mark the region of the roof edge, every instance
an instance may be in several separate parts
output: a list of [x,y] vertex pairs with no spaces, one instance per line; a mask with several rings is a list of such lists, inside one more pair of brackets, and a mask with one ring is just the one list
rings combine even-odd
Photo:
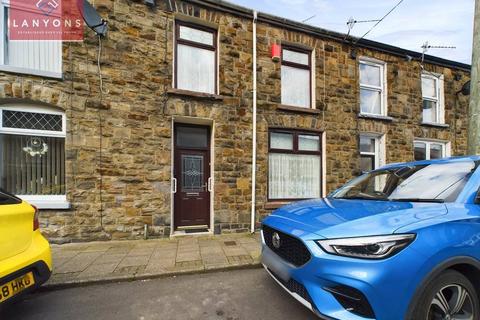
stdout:
[[[258,21],[294,31],[306,33],[314,36],[331,39],[345,44],[352,45],[352,42],[344,42],[345,34],[291,20],[266,13],[259,12],[257,17]],[[253,14],[254,10],[247,8],[222,0],[184,0],[184,1],[239,16],[253,19]],[[402,57],[411,57],[416,60],[421,60],[422,53],[367,39],[361,39],[356,44],[356,46]],[[472,65],[430,55],[424,55],[424,62],[441,66],[448,67],[470,72]],[[354,40],[359,38],[352,37]]]

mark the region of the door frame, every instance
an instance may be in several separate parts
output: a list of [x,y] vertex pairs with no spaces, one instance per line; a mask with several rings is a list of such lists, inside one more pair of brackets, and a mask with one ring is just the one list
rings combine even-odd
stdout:
[[175,194],[173,193],[174,185],[174,175],[175,153],[175,125],[178,124],[206,126],[210,127],[210,176],[212,179],[210,197],[210,218],[208,232],[202,233],[203,234],[214,234],[214,219],[215,215],[214,208],[215,181],[214,172],[214,166],[215,160],[214,153],[215,147],[214,143],[215,131],[214,121],[212,119],[181,116],[173,116],[171,123],[171,152],[170,175],[170,237],[186,235],[192,235],[192,233],[188,234],[174,230],[175,226],[174,222],[175,216],[175,198],[174,200]]

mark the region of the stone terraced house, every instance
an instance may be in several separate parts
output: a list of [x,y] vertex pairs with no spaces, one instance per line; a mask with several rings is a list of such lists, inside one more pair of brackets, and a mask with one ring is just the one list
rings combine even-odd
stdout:
[[[20,44],[4,40],[0,52],[0,186],[40,207],[43,232],[54,242],[85,241],[168,236],[203,232],[216,233],[243,232],[258,228],[262,218],[276,208],[291,201],[323,196],[359,174],[387,163],[465,154],[468,98],[459,92],[469,78],[469,65],[425,55],[423,63],[419,53],[368,40],[356,41],[344,35],[214,0],[158,0],[153,8],[141,0],[96,0],[91,2],[109,25],[108,35],[101,40],[89,29],[85,29],[85,42],[47,45]],[[101,44],[100,69],[96,64]]]

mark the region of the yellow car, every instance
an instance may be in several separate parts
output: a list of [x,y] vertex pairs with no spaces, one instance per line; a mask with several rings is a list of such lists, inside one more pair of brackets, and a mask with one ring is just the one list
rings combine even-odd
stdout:
[[37,288],[49,279],[52,269],[52,262],[49,242],[42,236],[39,229],[38,214],[37,209],[33,206],[12,195],[0,189],[0,307],[20,296]]

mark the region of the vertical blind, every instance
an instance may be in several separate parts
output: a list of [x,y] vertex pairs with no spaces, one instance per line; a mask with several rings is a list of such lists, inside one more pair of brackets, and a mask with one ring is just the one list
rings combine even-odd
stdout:
[[34,70],[58,73],[62,73],[62,49],[61,51],[62,43],[59,41],[8,41],[6,51],[6,64],[10,66]]
[[[4,44],[4,50],[3,55],[4,65],[30,70],[52,73],[55,75],[61,75],[62,71],[62,41],[46,40],[30,40],[26,41],[16,40],[15,41],[8,39],[7,20],[9,17],[8,7],[4,4],[0,4],[1,13],[4,17],[4,24],[1,28]],[[17,11],[22,9],[15,8]]]
[[41,137],[21,135],[0,134],[0,154],[2,161],[0,168],[1,172],[1,180],[2,188],[12,193],[19,195],[65,195],[65,142],[64,138],[52,137]]

